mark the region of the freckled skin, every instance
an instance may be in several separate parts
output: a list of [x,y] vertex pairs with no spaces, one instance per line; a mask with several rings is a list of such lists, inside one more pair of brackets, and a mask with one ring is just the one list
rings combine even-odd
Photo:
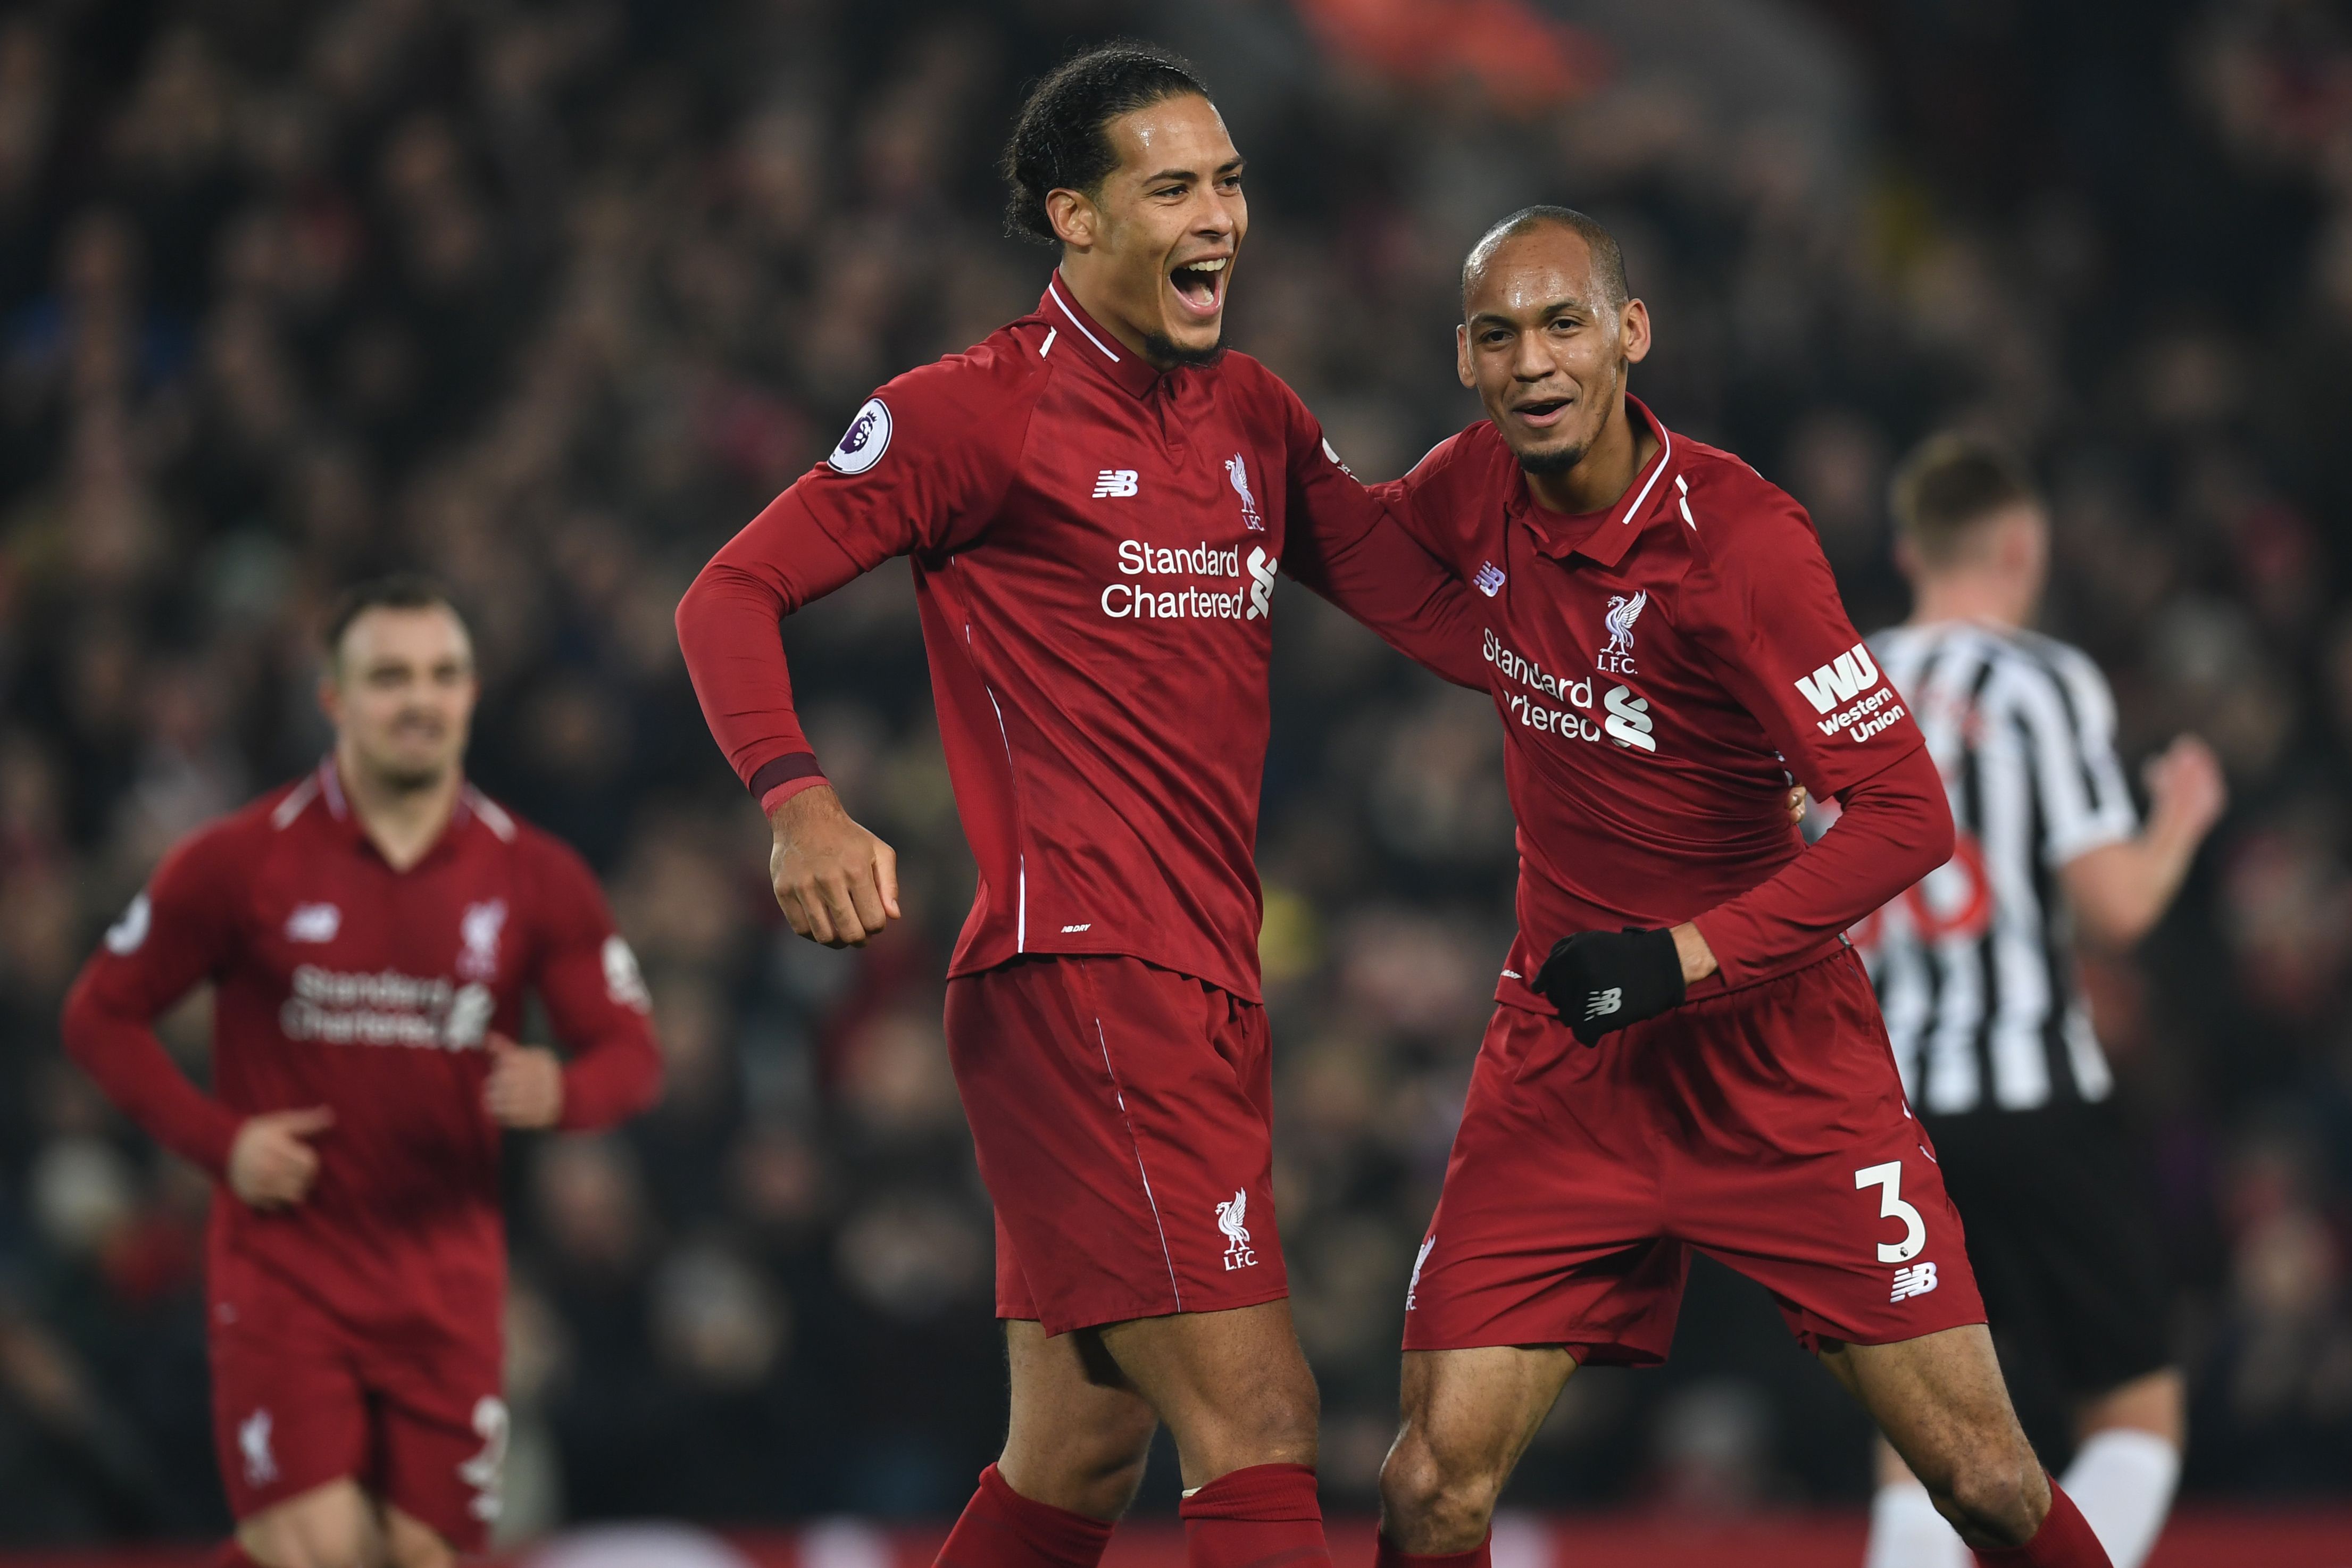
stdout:
[[[1095,196],[1059,187],[1046,196],[1047,214],[1065,247],[1061,270],[1083,308],[1136,353],[1161,365],[1210,353],[1218,347],[1234,261],[1248,225],[1247,203],[1242,190],[1242,161],[1217,110],[1204,99],[1188,92],[1111,120],[1105,132],[1120,160]],[[1179,294],[1171,276],[1178,267],[1222,257],[1228,259],[1204,310],[1193,308]]]
[[1583,237],[1563,226],[1542,224],[1503,241],[1471,261],[1464,324],[1457,328],[1457,372],[1463,385],[1476,391],[1486,412],[1524,467],[1534,499],[1549,510],[1576,513],[1600,510],[1622,493],[1655,445],[1627,418],[1624,400],[1628,367],[1646,357],[1652,344],[1646,306],[1637,299],[1612,310],[1607,303]]

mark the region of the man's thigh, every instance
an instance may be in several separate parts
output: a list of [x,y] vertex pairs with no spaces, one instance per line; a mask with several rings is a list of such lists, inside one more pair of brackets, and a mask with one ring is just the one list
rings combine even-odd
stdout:
[[1669,1152],[1673,1233],[1771,1289],[1800,1342],[1893,1343],[1985,1320],[1959,1215],[1947,1193],[1932,1143],[1906,1106],[1876,1005],[1859,962],[1843,952],[1806,969],[1667,1016],[1674,1028],[1654,1047],[1682,1079]]
[[1064,956],[1024,960],[950,982],[945,1026],[950,1057],[997,1217],[1000,1317],[1040,1321],[1047,1335],[1160,1315],[1223,1311],[1283,1299],[1288,1292],[1273,1208],[1269,1047],[1263,1009],[1200,982],[1124,957]]
[[[504,1466],[509,1437],[509,1415],[502,1398],[502,1356],[495,1338],[479,1344],[439,1343],[389,1351],[362,1368],[374,1399],[373,1436],[376,1456],[371,1489],[385,1505],[460,1552],[483,1551],[499,1514]],[[418,1550],[415,1529],[404,1529],[403,1543]]]
[[252,1271],[238,1270],[236,1278],[214,1282],[208,1345],[216,1455],[233,1517],[251,1521],[295,1500],[306,1500],[300,1521],[325,1531],[340,1504],[325,1489],[339,1481],[365,1482],[372,1459],[366,1395],[343,1331],[323,1310],[289,1288]]
[[1967,1463],[1991,1456],[2011,1457],[2026,1447],[1986,1328],[1980,1323],[1956,1327],[1906,1341],[1879,1344],[1823,1344],[1817,1352],[1832,1374],[1863,1404],[1912,1473],[1938,1495],[1949,1493],[1956,1475]]
[[1011,1394],[1007,1437],[998,1470],[1019,1495],[1094,1518],[1116,1519],[1130,1501],[1159,1420],[1150,1405],[1135,1388],[1105,1347],[1099,1331],[1089,1328],[1049,1338],[1035,1321],[1012,1320],[1005,1322]]
[[1476,1061],[1437,1208],[1406,1285],[1405,1351],[1412,1353],[1529,1344],[1563,1345],[1582,1363],[1655,1365],[1668,1353],[1687,1269],[1687,1249],[1664,1235],[1666,1208],[1656,1157],[1661,1142],[1652,1112],[1660,1102],[1635,1054],[1580,1047],[1556,1018],[1503,1005],[1495,1011]]

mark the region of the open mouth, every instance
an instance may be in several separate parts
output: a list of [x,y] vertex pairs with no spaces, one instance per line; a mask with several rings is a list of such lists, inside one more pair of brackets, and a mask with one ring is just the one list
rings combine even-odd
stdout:
[[1538,427],[1546,427],[1558,422],[1573,401],[1570,397],[1532,400],[1516,406],[1511,412],[1525,423]]
[[1216,257],[1180,265],[1172,269],[1170,275],[1172,290],[1188,313],[1200,320],[1213,318],[1221,310],[1231,257]]

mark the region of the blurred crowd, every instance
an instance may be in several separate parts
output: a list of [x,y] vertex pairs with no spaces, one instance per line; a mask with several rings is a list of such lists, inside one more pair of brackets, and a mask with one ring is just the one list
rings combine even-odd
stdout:
[[[1570,201],[1614,226],[1659,340],[1633,384],[1674,427],[1735,449],[1807,503],[1865,630],[1905,611],[1885,544],[1885,478],[1907,442],[1953,419],[1999,430],[2032,456],[2053,495],[2059,553],[2048,623],[2113,673],[2130,760],[2193,728],[2221,749],[2236,798],[2182,905],[2141,955],[2087,972],[2183,1287],[2175,1331],[2194,1384],[2191,1492],[2343,1493],[2352,1465],[2352,621],[2344,577],[2352,469],[2352,29],[2320,0],[2151,0],[2046,7],[1946,0],[1195,0],[1191,4],[795,0],[23,0],[0,30],[0,1540],[217,1531],[198,1282],[206,1182],[131,1132],[58,1050],[57,1005],[78,963],[173,839],[318,757],[316,624],[340,584],[394,563],[438,573],[471,616],[485,682],[473,776],[593,858],[648,971],[670,1072],[663,1106],[619,1134],[512,1146],[509,1532],[588,1517],[933,1516],[957,1508],[1003,1430],[989,1218],[940,1039],[940,973],[970,890],[904,570],[884,570],[786,624],[811,735],[845,801],[899,849],[912,921],[865,954],[793,941],[764,891],[765,828],[704,733],[669,629],[673,604],[708,553],[820,454],[872,385],[1028,310],[1051,257],[1001,237],[992,161],[1021,85],[1076,42],[1125,31],[1169,43],[1202,66],[1249,159],[1253,216],[1227,336],[1296,384],[1360,475],[1391,477],[1476,412],[1451,377],[1457,265],[1485,223],[1531,200]],[[1325,1389],[1327,1493],[1361,1509],[1392,1426],[1401,1303],[1508,933],[1513,846],[1492,710],[1416,673],[1316,601],[1285,589],[1261,851],[1279,1098],[1277,1188],[1301,1332]],[[1738,1510],[1862,1495],[1864,1426],[1746,1282],[1702,1269],[1671,1370],[1579,1377],[1522,1470],[1515,1499]],[[164,1021],[167,1042],[202,1076],[202,999]]]

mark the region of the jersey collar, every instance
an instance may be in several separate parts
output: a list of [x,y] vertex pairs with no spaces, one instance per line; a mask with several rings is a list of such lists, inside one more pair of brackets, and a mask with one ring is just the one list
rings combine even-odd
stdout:
[[[1660,447],[1639,471],[1624,496],[1612,505],[1599,526],[1570,550],[1559,552],[1578,555],[1611,569],[1619,564],[1635,537],[1668,505],[1669,498],[1677,494],[1679,458],[1673,436],[1645,405],[1629,393],[1625,399],[1630,410],[1649,426]],[[1536,505],[1522,477],[1518,496],[1523,506],[1531,510]]]
[[1106,375],[1138,397],[1147,396],[1161,379],[1162,373],[1131,351],[1081,309],[1058,268],[1049,279],[1045,293],[1040,302],[1039,312],[1062,336],[1071,339],[1077,357],[1098,367]]
[[[316,773],[319,798],[339,834],[355,847],[381,859],[381,852],[370,838],[344,791],[335,756],[331,751],[321,761]],[[478,794],[470,784],[461,783],[451,816],[441,833],[410,869],[415,870],[452,849],[480,814],[477,805]]]

